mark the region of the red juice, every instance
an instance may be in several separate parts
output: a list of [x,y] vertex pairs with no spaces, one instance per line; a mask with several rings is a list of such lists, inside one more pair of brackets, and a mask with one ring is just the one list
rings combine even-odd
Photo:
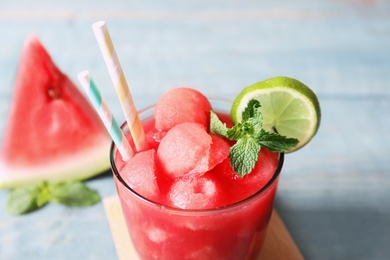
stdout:
[[[143,153],[138,153],[129,163],[133,161],[134,165],[125,165],[114,145],[111,150],[110,155],[115,182],[130,236],[139,256],[143,259],[255,259],[259,252],[265,236],[268,223],[271,215],[280,172],[283,164],[283,154],[272,153],[263,148],[260,153],[261,160],[250,174],[242,178],[235,174],[231,168],[228,158],[203,175],[208,185],[214,184],[212,191],[218,191],[221,198],[214,208],[198,208],[194,209],[178,208],[169,202],[170,191],[177,181],[164,176],[162,167],[157,163],[153,166],[139,166],[135,163],[143,164],[155,159],[159,143],[166,133],[158,131],[154,128],[153,106],[139,112],[151,150]],[[217,111],[221,119],[231,125],[228,113],[231,104],[222,100],[212,100],[213,109]],[[131,175],[138,181],[137,174],[151,180],[152,184],[138,183],[128,183],[126,170],[133,169]],[[150,175],[149,171],[154,171],[157,176]]]

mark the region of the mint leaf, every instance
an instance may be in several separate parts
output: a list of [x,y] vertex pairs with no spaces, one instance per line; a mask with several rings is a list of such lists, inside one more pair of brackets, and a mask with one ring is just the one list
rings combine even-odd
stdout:
[[221,121],[215,113],[211,110],[210,111],[210,132],[217,135],[224,137],[227,137],[227,129],[226,124]]
[[49,202],[50,194],[50,192],[48,188],[48,183],[45,181],[39,185],[40,190],[39,194],[38,194],[36,199],[37,205],[39,208],[43,206],[44,205]]
[[261,106],[259,101],[255,99],[251,99],[248,103],[246,107],[242,113],[242,121],[244,122],[250,119],[251,118],[256,118],[260,116],[262,120],[262,115],[259,109]]
[[251,130],[251,126],[247,124],[238,123],[231,128],[227,130],[227,138],[229,138],[231,140],[238,140],[249,133],[250,135]]
[[10,194],[7,200],[6,208],[8,213],[14,215],[19,215],[28,213],[37,209],[40,207],[37,202],[37,198],[41,190],[39,185],[32,185],[34,186],[23,187],[14,189]]
[[262,128],[263,124],[263,117],[260,109],[261,107],[260,102],[255,99],[251,99],[242,113],[242,121],[237,123],[231,128],[227,128],[226,125],[221,122],[215,113],[211,112],[210,131],[211,132],[226,138],[237,141],[236,144],[231,147],[229,156],[231,165],[236,173],[242,177],[251,172],[258,160],[258,155],[262,146],[274,152],[283,152],[292,149],[299,141],[294,138],[288,138],[279,134],[266,131]]
[[59,203],[71,207],[78,207],[89,206],[95,204],[100,201],[100,197],[97,192],[89,188],[83,183],[79,181],[67,181],[69,182],[54,183],[49,186],[50,194],[50,202]]
[[253,169],[258,159],[259,152],[261,148],[260,144],[258,143],[256,139],[250,136],[244,136],[237,141],[230,149],[230,153],[229,156],[231,164],[235,172],[239,174],[242,177],[251,172]]
[[100,201],[100,197],[97,192],[89,188],[83,183],[79,181],[73,181],[54,183],[49,183],[45,181],[37,185],[22,187],[14,189],[10,194],[7,200],[6,208],[8,213],[14,215],[19,215],[29,213],[40,208],[49,202],[59,203],[71,207],[80,207],[92,205]]
[[245,123],[250,124],[252,129],[252,133],[250,133],[254,136],[258,136],[261,132],[263,130],[262,125],[263,127],[263,118],[261,113],[258,109],[256,110],[260,113],[259,114],[255,113],[254,117],[248,119]]
[[[239,129],[243,132],[241,136],[248,134],[252,136],[256,136],[259,135],[259,134],[262,129],[263,122],[263,118],[260,109],[261,106],[259,101],[255,99],[251,99],[253,100],[250,100],[247,106],[242,113],[242,121],[233,126],[233,130],[237,126],[239,126]],[[240,135],[236,133],[234,137],[236,138],[236,137]],[[228,133],[230,132],[228,129]],[[233,140],[237,140],[239,139],[235,139]]]
[[256,138],[261,146],[266,148],[274,152],[281,152],[286,151],[291,149],[297,145],[299,141],[297,139],[293,138],[288,138],[279,134],[275,133],[268,132],[264,130],[263,129],[257,137],[256,135]]

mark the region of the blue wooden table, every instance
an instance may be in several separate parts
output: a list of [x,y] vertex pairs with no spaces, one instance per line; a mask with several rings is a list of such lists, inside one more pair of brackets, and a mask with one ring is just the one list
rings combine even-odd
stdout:
[[[160,1],[127,1],[123,0],[101,1],[62,0],[58,1],[0,0],[0,139],[3,136],[11,102],[21,47],[26,36],[31,32],[36,32],[58,66],[78,84],[77,74],[84,69],[90,70],[118,120],[124,121],[123,115],[91,27],[92,23],[99,20],[106,21],[138,109],[156,101],[157,97],[172,87],[187,85],[208,94],[234,98],[243,87],[276,75],[283,75],[297,78],[312,88],[318,95],[322,109],[322,122],[318,134],[308,146],[296,153],[287,155],[276,201],[276,207],[302,253],[306,259],[390,259],[390,39],[390,2],[357,0],[344,1],[318,0],[229,1],[219,0],[185,2],[176,0]],[[9,191],[0,189],[0,259],[117,259],[116,253],[102,204],[80,209],[74,209],[52,204],[28,215],[15,217],[6,213],[5,204]],[[97,190],[103,198],[117,193],[111,175],[107,173],[88,181],[89,186]]]

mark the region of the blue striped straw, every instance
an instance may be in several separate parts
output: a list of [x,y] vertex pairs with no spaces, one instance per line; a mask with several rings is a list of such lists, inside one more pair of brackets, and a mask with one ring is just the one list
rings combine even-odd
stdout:
[[110,135],[118,149],[124,161],[128,160],[132,157],[134,153],[129,144],[129,143],[120,128],[117,122],[113,116],[109,108],[95,83],[91,77],[89,71],[85,70],[78,74],[78,78],[80,82],[92,103],[99,115]]

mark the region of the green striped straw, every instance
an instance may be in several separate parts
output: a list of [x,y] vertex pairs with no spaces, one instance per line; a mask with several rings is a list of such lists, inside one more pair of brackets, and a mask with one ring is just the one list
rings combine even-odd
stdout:
[[113,116],[108,106],[95,83],[91,77],[89,71],[85,70],[78,74],[78,78],[80,82],[92,103],[95,109],[98,113],[105,126],[118,149],[124,161],[128,161],[132,157],[134,153],[130,146],[128,141],[121,130],[117,122]]

